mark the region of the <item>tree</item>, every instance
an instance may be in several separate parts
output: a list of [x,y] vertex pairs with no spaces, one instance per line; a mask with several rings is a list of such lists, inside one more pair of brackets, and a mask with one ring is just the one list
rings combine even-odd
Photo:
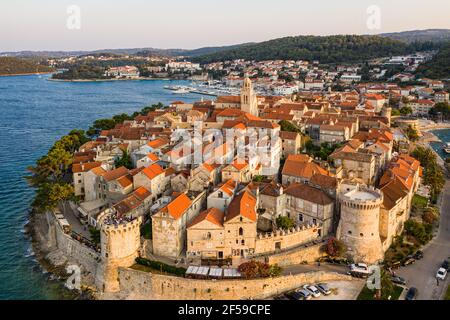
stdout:
[[52,210],[56,208],[59,202],[65,203],[63,202],[74,199],[74,190],[72,184],[62,183],[43,183],[38,189],[34,200],[32,206],[39,212],[44,212],[48,210]]
[[414,142],[419,140],[419,135],[417,130],[410,125],[406,130],[406,134],[409,140]]
[[249,279],[261,277],[262,278],[279,276],[282,272],[282,268],[277,265],[270,265],[266,263],[258,261],[252,260],[251,261],[245,262],[238,266],[238,270],[245,278]]
[[404,115],[405,116],[411,114],[412,114],[413,111],[411,107],[405,106],[406,107],[402,107],[400,110],[400,114]]
[[392,294],[394,290],[395,286],[393,282],[392,283],[392,278],[391,276],[386,270],[382,269],[381,272],[380,277],[381,277],[380,281],[381,287],[381,294],[379,294],[380,298],[383,300],[388,300],[389,298]]
[[436,202],[438,196],[444,187],[445,181],[444,173],[437,163],[436,156],[434,152],[431,149],[420,146],[417,146],[411,155],[419,161],[424,168],[423,179],[423,183],[429,186],[431,190],[431,198],[432,202]]
[[293,228],[294,226],[295,225],[293,220],[286,216],[280,216],[276,218],[276,222],[277,228],[281,229],[286,230]]
[[260,175],[255,175],[252,180],[255,182],[263,182],[265,178],[264,176]]
[[122,149],[122,156],[121,158],[116,160],[115,163],[116,168],[121,167],[125,167],[128,169],[132,169],[132,162],[131,157],[126,149]]
[[434,107],[430,109],[429,114],[429,115],[434,117],[438,116],[439,112],[442,115],[443,119],[447,119],[450,118],[450,105],[447,103],[437,103]]
[[100,230],[97,229],[93,227],[89,227],[90,237],[91,235],[91,241],[96,244],[99,245],[101,240],[100,235]]
[[281,128],[281,132],[282,131],[296,132],[301,133],[301,131],[299,127],[298,127],[294,124],[289,121],[285,120],[281,120],[278,124],[279,124]]
[[346,247],[343,242],[339,240],[334,237],[332,237],[327,240],[326,251],[329,256],[334,257],[341,257],[346,251]]

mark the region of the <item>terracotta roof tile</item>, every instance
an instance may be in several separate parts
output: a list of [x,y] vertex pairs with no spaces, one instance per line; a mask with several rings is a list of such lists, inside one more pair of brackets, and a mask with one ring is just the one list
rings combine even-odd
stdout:
[[193,220],[188,226],[188,228],[190,228],[203,221],[208,221],[220,227],[223,227],[224,217],[224,213],[216,208],[209,208],[211,209],[206,210],[201,213],[196,217]]
[[295,183],[290,185],[286,188],[285,193],[296,198],[299,198],[316,204],[323,205],[328,205],[333,203],[334,201],[329,197],[321,190],[308,185],[304,184]]
[[162,209],[162,211],[168,212],[170,216],[171,216],[176,220],[183,216],[187,209],[191,206],[192,202],[189,198],[185,193],[180,193],[182,194],[177,195],[174,200],[171,201],[167,206]]
[[256,208],[257,199],[248,191],[244,191],[238,195],[239,196],[234,197],[226,211],[226,216],[225,221],[229,221],[234,218],[238,216],[243,216],[252,221],[256,222],[257,219]]

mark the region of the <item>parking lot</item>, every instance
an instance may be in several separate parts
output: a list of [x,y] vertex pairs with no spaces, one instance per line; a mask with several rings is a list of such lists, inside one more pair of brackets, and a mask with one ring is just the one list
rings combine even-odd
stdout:
[[366,283],[364,279],[357,279],[350,281],[330,281],[326,283],[330,289],[332,293],[328,295],[321,294],[321,296],[317,298],[312,298],[312,300],[356,300],[357,297]]

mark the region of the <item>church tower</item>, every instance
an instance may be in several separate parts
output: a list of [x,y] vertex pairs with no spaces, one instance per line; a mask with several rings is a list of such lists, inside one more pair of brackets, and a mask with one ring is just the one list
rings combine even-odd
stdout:
[[245,77],[241,91],[240,99],[241,101],[241,110],[255,116],[258,116],[258,108],[257,97],[254,91],[253,92],[253,88],[251,80],[247,77]]

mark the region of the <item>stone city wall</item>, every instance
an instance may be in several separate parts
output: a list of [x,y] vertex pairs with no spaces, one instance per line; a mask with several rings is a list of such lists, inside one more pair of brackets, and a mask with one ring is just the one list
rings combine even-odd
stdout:
[[119,280],[122,293],[133,293],[133,295],[142,299],[191,300],[224,300],[255,299],[264,299],[300,287],[302,284],[342,280],[345,281],[352,281],[351,276],[336,273],[326,272],[311,272],[270,278],[247,280],[242,279],[236,280],[200,280],[156,274],[125,268],[119,268]]
[[325,254],[322,249],[322,247],[326,243],[322,242],[318,244],[311,244],[295,249],[268,256],[266,261],[270,264],[277,264],[280,266],[287,266],[304,263],[304,262],[311,263],[316,261]]
[[56,220],[56,218],[50,213],[48,217],[49,226],[53,229],[55,238],[54,237],[56,247],[62,251],[70,260],[74,260],[79,263],[80,267],[95,276],[97,268],[100,262],[100,254],[94,250],[90,248],[78,241],[74,239],[69,235],[64,232]]
[[264,233],[259,233],[256,239],[255,244],[255,254],[264,254],[273,253],[277,250],[284,250],[298,246],[318,239],[320,233],[321,227],[317,225],[308,225],[299,227],[301,226],[287,230],[278,230],[274,232]]

